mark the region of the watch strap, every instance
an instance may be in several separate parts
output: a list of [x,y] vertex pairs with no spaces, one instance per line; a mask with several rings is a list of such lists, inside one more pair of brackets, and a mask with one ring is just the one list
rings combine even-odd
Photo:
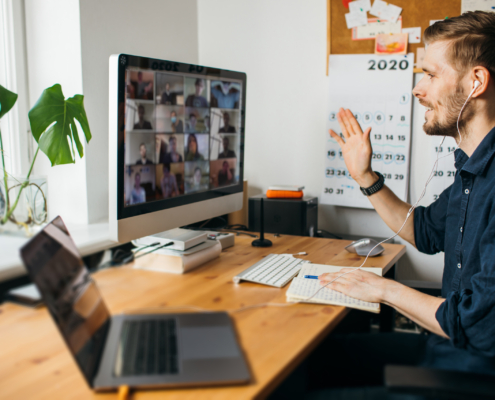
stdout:
[[374,171],[375,173],[379,178],[377,182],[376,182],[371,186],[367,188],[360,187],[361,192],[366,196],[370,196],[374,194],[383,188],[385,179],[383,175],[380,172]]

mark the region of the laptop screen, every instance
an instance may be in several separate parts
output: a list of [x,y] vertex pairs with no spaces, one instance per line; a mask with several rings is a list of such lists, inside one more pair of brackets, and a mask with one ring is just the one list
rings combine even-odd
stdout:
[[80,256],[78,251],[61,218],[57,217],[21,249],[21,256],[32,280],[36,285],[47,307],[90,387],[96,373],[103,348],[110,321],[110,315],[96,286],[92,280]]

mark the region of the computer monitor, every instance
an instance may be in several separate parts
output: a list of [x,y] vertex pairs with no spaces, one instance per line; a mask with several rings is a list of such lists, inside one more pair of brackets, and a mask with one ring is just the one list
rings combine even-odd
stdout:
[[109,65],[109,215],[111,239],[124,242],[239,210],[242,206],[246,84],[246,74],[222,69],[124,54],[110,56]]

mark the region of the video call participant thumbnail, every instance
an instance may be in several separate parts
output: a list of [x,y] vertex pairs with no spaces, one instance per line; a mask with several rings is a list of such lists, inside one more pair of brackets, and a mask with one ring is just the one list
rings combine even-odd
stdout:
[[140,156],[142,156],[136,162],[137,165],[148,165],[153,164],[153,162],[147,158],[147,149],[145,143],[141,143],[139,147]]
[[187,193],[185,194],[209,189],[209,163],[206,161],[201,161],[197,162],[185,162],[185,182],[186,180],[185,191]]
[[157,101],[158,104],[169,105],[184,105],[184,77],[175,75],[168,74],[157,72],[155,77],[156,81]]
[[206,107],[206,109],[186,107],[185,111],[186,117],[186,126],[185,133],[203,133],[208,131],[210,129],[206,126],[209,126],[209,115],[210,109]]
[[175,136],[170,136],[169,141],[169,147],[170,151],[166,153],[165,158],[165,163],[179,163],[183,162],[183,158],[181,154],[177,151],[177,137]]
[[145,117],[145,108],[142,104],[138,106],[138,117],[139,119],[137,123],[135,123],[133,128],[134,130],[138,130],[153,129],[151,124],[150,121],[146,120]]
[[152,165],[134,165],[126,167],[125,188],[125,205],[131,205],[141,203],[155,199],[156,193],[155,189],[156,185],[155,180],[155,173],[156,167]]
[[[205,88],[205,80],[200,78],[194,79],[194,94],[188,94],[185,106],[190,107],[204,108],[208,107],[208,102],[206,98],[202,95]],[[187,82],[191,82],[191,79],[186,79],[186,91],[187,89]]]
[[143,187],[141,187],[141,174],[137,172],[134,176],[134,185],[131,191],[130,205],[131,204],[137,204],[146,202],[146,193]]
[[219,159],[228,158],[236,158],[236,152],[228,148],[230,143],[229,138],[228,136],[225,136],[222,138],[223,150],[218,156]]
[[240,84],[238,83],[219,81],[212,81],[211,95],[212,97],[211,102],[211,106],[214,107],[232,109],[239,109],[240,89]]
[[153,100],[153,73],[146,73],[146,78],[143,73],[144,72],[138,71],[137,74],[137,81],[136,98],[138,99]]
[[203,161],[207,158],[203,155],[208,154],[208,141],[209,135],[203,134],[188,134],[186,140],[187,144],[185,157],[185,161]]
[[236,130],[234,126],[230,125],[230,116],[228,112],[223,112],[223,127],[219,129],[219,133],[236,133]]
[[218,180],[218,186],[224,186],[229,185],[233,183],[233,174],[229,167],[229,165],[228,161],[223,161],[222,165],[222,169],[218,172],[217,178]]
[[178,118],[177,113],[175,110],[172,110],[170,114],[171,125],[171,129],[173,133],[183,133],[184,131],[183,122]]
[[235,173],[237,164],[237,158],[231,158],[229,159],[220,159],[210,162],[211,178],[211,182],[213,187],[219,187],[231,185],[236,182],[236,177]]
[[164,199],[177,196],[180,194],[178,185],[176,175],[171,172],[171,167],[170,163],[166,163],[162,165],[162,176],[160,181],[160,185],[162,196]]

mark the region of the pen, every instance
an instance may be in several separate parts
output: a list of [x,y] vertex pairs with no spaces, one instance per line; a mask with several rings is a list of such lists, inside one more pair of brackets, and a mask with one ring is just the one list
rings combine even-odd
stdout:
[[318,279],[318,276],[312,275],[304,275],[304,278],[311,279]]

